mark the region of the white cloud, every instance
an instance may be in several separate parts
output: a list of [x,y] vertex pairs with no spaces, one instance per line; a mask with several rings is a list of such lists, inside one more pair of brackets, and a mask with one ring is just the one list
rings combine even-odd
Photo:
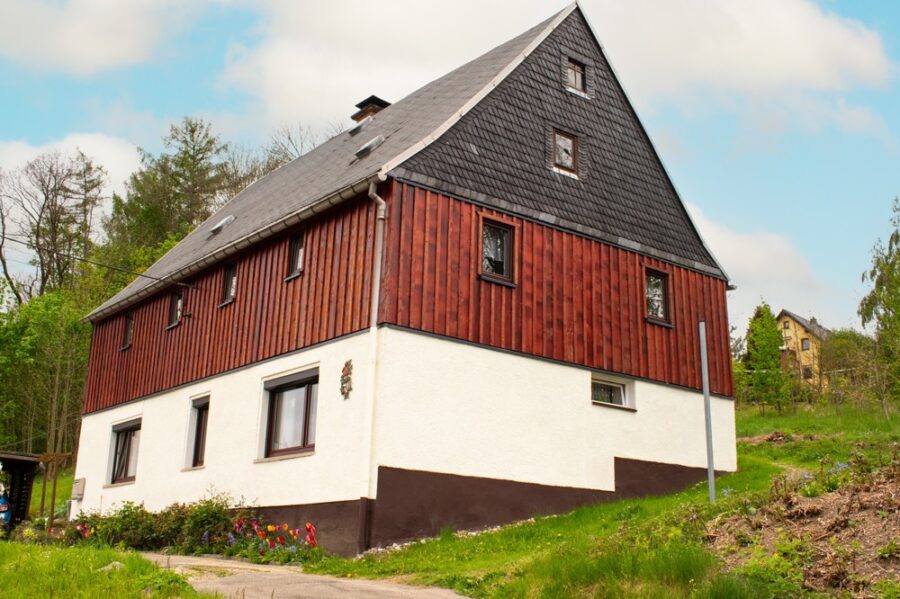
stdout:
[[[677,103],[699,119],[712,107],[741,113],[754,128],[763,119],[776,134],[793,125],[799,116],[812,131],[828,123],[854,133],[884,135],[884,123],[871,109],[831,97],[862,86],[885,85],[893,69],[878,31],[829,11],[810,0],[757,0],[753,2],[694,0],[582,0],[582,5],[632,96],[643,109],[651,110],[658,102]],[[563,7],[565,2],[459,0],[453,4],[398,0],[386,5],[360,0],[324,3],[271,0],[262,5],[261,40],[253,46],[233,45],[221,81],[224,86],[237,88],[258,99],[260,112],[268,125],[300,120],[319,126],[348,118],[353,102],[373,92],[393,102],[428,81],[521,32]]]
[[63,2],[46,0],[4,0],[0,5],[0,55],[25,66],[62,71],[84,76],[124,65],[136,64],[148,59],[166,36],[182,27],[196,10],[198,3],[187,4],[173,0],[68,0]]
[[856,309],[860,298],[856,290],[837,286],[822,278],[798,249],[786,238],[774,233],[763,231],[738,231],[711,220],[695,206],[689,204],[688,208],[701,234],[737,289],[729,293],[729,321],[743,334],[755,307],[764,299],[776,312],[783,307],[801,315],[817,317],[826,327],[859,327]]

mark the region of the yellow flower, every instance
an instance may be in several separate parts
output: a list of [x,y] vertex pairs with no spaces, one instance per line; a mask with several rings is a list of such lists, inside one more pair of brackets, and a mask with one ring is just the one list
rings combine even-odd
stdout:
[[267,527],[268,532],[273,532],[277,529],[276,528],[275,526],[270,524]]

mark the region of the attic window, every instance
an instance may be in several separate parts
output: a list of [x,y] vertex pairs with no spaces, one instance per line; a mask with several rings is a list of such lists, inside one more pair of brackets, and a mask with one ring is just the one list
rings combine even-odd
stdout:
[[577,175],[578,146],[576,137],[554,129],[553,136],[553,163],[555,167],[567,172]]
[[587,92],[586,91],[585,79],[586,73],[585,65],[575,59],[569,58],[567,62],[566,77],[567,75],[566,83],[568,88],[583,93]]
[[788,329],[790,328],[790,324],[789,321],[784,321],[783,323],[783,327],[784,329]]
[[130,348],[132,344],[134,325],[134,315],[133,311],[129,311],[125,316],[123,336],[123,340],[121,350],[126,350]]

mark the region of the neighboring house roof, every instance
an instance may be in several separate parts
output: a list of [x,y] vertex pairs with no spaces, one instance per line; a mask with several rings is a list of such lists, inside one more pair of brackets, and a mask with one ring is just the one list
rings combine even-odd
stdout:
[[780,320],[783,315],[786,315],[797,322],[812,335],[821,340],[827,339],[831,335],[831,331],[817,322],[814,318],[808,319],[802,317],[792,312],[785,309],[782,309],[776,317],[776,320]]
[[[365,120],[361,131],[347,130],[247,187],[123,290],[88,315],[88,320],[97,321],[296,223],[363,192],[371,182],[395,176],[425,183],[459,183],[449,193],[472,186],[483,193],[467,196],[565,228],[654,255],[725,279],[725,275],[700,238],[601,52],[597,64],[603,75],[602,89],[596,90],[604,105],[610,102],[612,122],[599,134],[609,137],[590,149],[591,160],[597,163],[589,192],[544,194],[502,189],[490,184],[492,176],[501,174],[492,163],[472,161],[473,168],[482,169],[476,178],[457,176],[465,161],[459,154],[459,143],[471,143],[502,156],[494,137],[502,137],[508,121],[478,133],[495,101],[479,106],[498,86],[519,93],[528,83],[528,74],[518,74],[519,68],[564,22],[565,39],[570,39],[572,23],[583,24],[592,45],[600,49],[575,3],[546,21],[416,91]],[[544,180],[528,176],[522,169],[518,187],[547,184]],[[361,146],[382,136],[384,141],[368,154],[356,155]],[[438,167],[448,148],[456,152],[445,175]],[[515,158],[505,155],[504,182],[509,183],[510,168],[515,168]],[[419,160],[411,160],[437,140],[440,149]],[[215,235],[210,232],[224,221],[226,225]],[[547,61],[544,50],[536,60]],[[516,73],[507,86],[504,80]]]

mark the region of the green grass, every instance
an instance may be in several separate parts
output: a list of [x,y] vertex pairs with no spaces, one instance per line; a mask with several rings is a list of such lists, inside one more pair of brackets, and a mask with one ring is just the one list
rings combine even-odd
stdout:
[[[57,482],[56,503],[57,514],[60,510],[60,505],[64,511],[66,502],[71,496],[74,474],[74,469],[68,469],[60,472]],[[44,480],[42,476],[38,476],[35,480],[32,492],[30,508],[30,515],[33,519],[38,516],[40,509],[41,496]],[[52,490],[52,480],[47,489],[47,494],[45,500],[45,516],[49,513]]]
[[685,532],[694,519],[708,520],[723,511],[736,509],[743,500],[762,496],[769,489],[772,479],[786,467],[817,468],[821,463],[847,459],[857,445],[872,454],[885,450],[891,441],[900,440],[900,418],[887,422],[879,412],[829,407],[781,414],[759,414],[756,409],[738,411],[737,426],[739,437],[767,434],[777,430],[794,435],[791,441],[778,444],[739,445],[739,472],[716,479],[720,494],[726,489],[729,496],[709,507],[705,483],[669,496],[618,501],[581,508],[562,516],[541,519],[472,537],[457,537],[450,532],[395,552],[368,555],[360,560],[333,557],[305,566],[305,571],[352,577],[395,578],[418,584],[447,587],[472,597],[763,597],[773,595],[763,582],[725,571],[718,558],[702,545],[698,535]]
[[[70,597],[75,598],[118,597],[181,597],[188,598],[200,596],[177,574],[159,568],[134,553],[126,553],[89,547],[75,547],[65,548],[0,541],[0,594],[6,599],[30,599],[38,597]],[[116,560],[125,566],[105,573],[99,569]]]

